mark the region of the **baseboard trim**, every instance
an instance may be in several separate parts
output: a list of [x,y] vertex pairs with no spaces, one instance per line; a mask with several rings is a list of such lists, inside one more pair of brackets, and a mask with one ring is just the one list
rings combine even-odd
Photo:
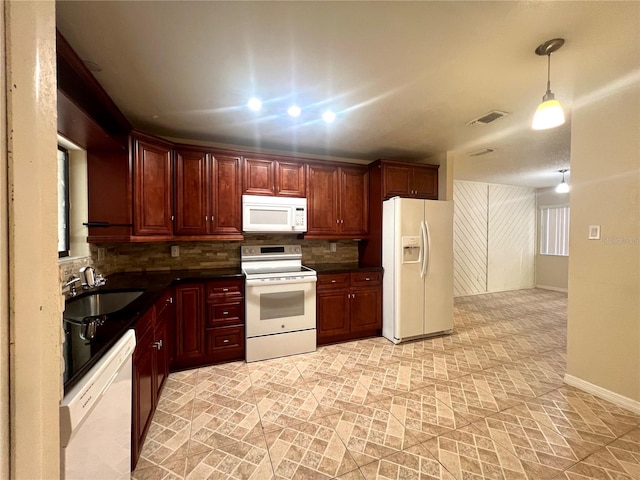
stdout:
[[611,391],[574,376],[565,373],[564,382],[569,385],[608,401],[637,414],[640,414],[640,402]]
[[551,286],[543,285],[536,285],[535,289],[536,288],[555,291],[566,293],[568,293],[568,289],[567,288],[563,288]]

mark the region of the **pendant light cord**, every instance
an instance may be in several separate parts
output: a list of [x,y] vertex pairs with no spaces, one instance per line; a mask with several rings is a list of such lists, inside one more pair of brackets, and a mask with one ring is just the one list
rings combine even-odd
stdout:
[[551,53],[550,53],[546,56],[548,56],[548,71],[547,90],[547,94],[551,93],[550,86],[550,61]]

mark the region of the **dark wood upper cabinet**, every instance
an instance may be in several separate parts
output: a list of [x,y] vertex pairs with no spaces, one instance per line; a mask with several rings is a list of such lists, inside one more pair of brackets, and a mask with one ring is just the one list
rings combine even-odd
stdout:
[[437,199],[438,195],[438,165],[414,164],[406,162],[386,161],[382,161],[375,162],[381,166],[382,195],[384,200],[396,196],[426,199]]
[[175,196],[176,206],[176,235],[200,236],[221,235],[230,235],[241,236],[241,158],[237,156],[217,154],[214,150],[192,148],[188,146],[177,146],[175,150],[176,190]]
[[283,159],[270,159],[246,157],[244,160],[244,188],[243,193],[254,195],[304,197],[306,193],[305,188],[305,164]]
[[308,183],[307,212],[307,236],[320,235],[332,236],[339,234],[339,211],[340,205],[338,196],[339,186],[339,167],[333,166],[311,165],[308,170],[307,183]]
[[216,235],[231,235],[242,236],[241,210],[241,160],[240,156],[222,155],[213,153],[211,166],[212,178],[211,183],[210,210],[211,216],[209,233]]
[[208,198],[208,176],[207,172],[209,161],[207,153],[202,151],[179,148],[174,151],[175,159],[175,200],[176,208],[175,233],[179,235],[203,235],[207,234]]
[[369,218],[368,205],[368,192],[369,184],[368,173],[366,169],[356,168],[340,167],[340,231],[343,235],[354,236],[366,236],[368,232],[368,222]]
[[420,164],[395,160],[380,159],[369,165],[369,232],[368,241],[359,243],[359,265],[365,267],[380,267],[382,263],[382,202],[386,199],[396,196],[411,198],[429,199],[438,200],[438,165]]
[[312,164],[308,166],[307,187],[308,230],[305,237],[310,238],[316,237],[333,238],[363,238],[368,234],[368,191],[369,185],[367,168],[345,166]]
[[134,235],[173,235],[172,208],[172,172],[171,145],[160,140],[134,136],[132,140],[133,144],[133,192],[134,220],[133,225]]

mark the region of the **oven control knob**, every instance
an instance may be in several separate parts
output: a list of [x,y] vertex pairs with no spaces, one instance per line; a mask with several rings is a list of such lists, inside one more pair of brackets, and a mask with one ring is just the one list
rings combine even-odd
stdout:
[[294,249],[294,253],[300,253],[301,251],[301,247],[299,246],[295,246]]
[[284,323],[281,327],[281,328],[285,328],[285,327]]

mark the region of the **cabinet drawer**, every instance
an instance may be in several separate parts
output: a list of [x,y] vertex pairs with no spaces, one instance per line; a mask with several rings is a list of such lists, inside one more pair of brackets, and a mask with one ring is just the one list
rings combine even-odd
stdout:
[[230,297],[240,297],[244,295],[244,280],[240,280],[236,281],[215,281],[207,282],[207,301],[211,303],[223,302]]
[[207,329],[207,351],[214,354],[221,351],[238,349],[243,350],[244,348],[244,327],[240,326],[235,326],[231,327],[224,327]]
[[207,323],[207,327],[218,327],[226,325],[231,325],[244,324],[244,310],[242,302],[233,302],[235,303],[223,304],[209,304],[209,315]]
[[350,283],[350,278],[348,272],[343,274],[322,274],[318,275],[317,280],[316,288],[318,290],[338,288],[348,288]]
[[382,272],[355,272],[351,274],[351,284],[353,287],[370,286],[374,286],[381,285],[382,277]]

